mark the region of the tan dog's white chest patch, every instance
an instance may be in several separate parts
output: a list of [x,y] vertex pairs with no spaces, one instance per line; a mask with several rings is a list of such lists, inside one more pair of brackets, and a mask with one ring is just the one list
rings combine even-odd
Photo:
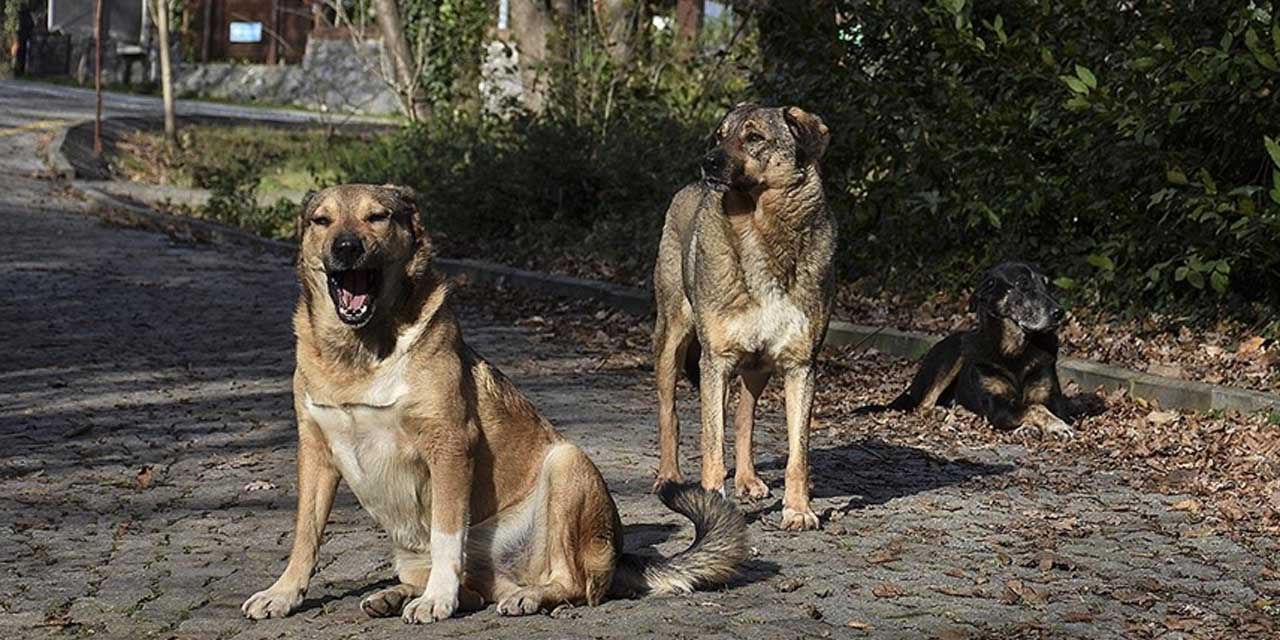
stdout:
[[399,342],[403,346],[376,371],[364,393],[341,404],[317,402],[308,394],[304,399],[305,408],[324,433],[338,470],[361,504],[384,528],[396,545],[421,552],[427,548],[430,536],[430,488],[428,467],[408,441],[413,437],[405,428],[402,401],[409,391],[405,375],[408,359],[402,355],[418,332],[411,330],[412,336],[403,336]]

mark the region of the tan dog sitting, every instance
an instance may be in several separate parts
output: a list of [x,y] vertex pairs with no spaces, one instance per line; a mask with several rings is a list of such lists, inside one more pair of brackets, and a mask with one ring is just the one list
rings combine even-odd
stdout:
[[755,473],[751,437],[756,403],[774,372],[784,378],[788,450],[781,527],[794,530],[815,529],[820,522],[810,506],[807,452],[815,376],[815,360],[830,318],[834,286],[832,260],[835,244],[834,226],[825,198],[818,164],[829,142],[829,131],[821,119],[796,107],[770,108],[741,104],[724,117],[716,132],[717,146],[703,159],[703,181],[685,187],[673,199],[666,218],[654,274],[657,314],[654,337],[661,460],[656,485],[682,481],[677,458],[678,424],[675,409],[675,388],[681,364],[701,393],[702,487],[722,492],[726,475],[724,460],[724,421],[729,383],[736,372],[741,380],[741,397],[735,421],[736,447],[735,487],[739,496],[766,497],[770,491]]
[[298,344],[293,398],[298,424],[298,505],[295,536],[287,567],[273,586],[247,599],[243,613],[253,619],[285,616],[300,606],[316,563],[317,552],[339,480],[345,480],[360,502],[388,533],[401,584],[366,597],[360,606],[371,616],[401,615],[406,622],[433,622],[495,601],[501,614],[522,616],[565,603],[598,604],[603,598],[653,592],[678,593],[727,580],[747,555],[744,519],[726,500],[693,487],[675,487],[661,496],[667,505],[693,520],[698,535],[690,549],[669,559],[622,555],[622,530],[615,504],[600,473],[584,453],[557,433],[511,383],[463,342],[448,286],[431,267],[431,247],[408,189],[346,184],[309,197],[299,221],[300,245],[297,267],[302,287],[294,321]]

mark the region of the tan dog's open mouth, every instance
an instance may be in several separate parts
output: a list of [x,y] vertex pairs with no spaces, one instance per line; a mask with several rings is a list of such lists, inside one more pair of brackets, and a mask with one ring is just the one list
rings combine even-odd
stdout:
[[339,318],[345,324],[358,328],[366,324],[372,317],[381,280],[381,271],[374,269],[350,269],[352,270],[332,271],[328,273],[329,291]]

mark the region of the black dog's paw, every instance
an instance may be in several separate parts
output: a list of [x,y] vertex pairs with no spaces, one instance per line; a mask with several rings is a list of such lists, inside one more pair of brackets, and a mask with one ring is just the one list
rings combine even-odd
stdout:
[[1094,416],[1099,415],[1105,412],[1108,407],[1104,398],[1098,394],[1094,393],[1083,393],[1078,395],[1068,398],[1068,406],[1070,415],[1074,418]]

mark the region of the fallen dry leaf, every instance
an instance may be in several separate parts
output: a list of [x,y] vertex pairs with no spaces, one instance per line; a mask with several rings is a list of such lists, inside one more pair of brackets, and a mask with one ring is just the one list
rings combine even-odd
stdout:
[[1015,604],[1022,602],[1029,604],[1042,604],[1048,601],[1045,594],[1020,580],[1014,579],[1010,579],[1005,582],[1005,590],[1000,599],[1007,604]]
[[1170,411],[1151,411],[1146,417],[1146,421],[1152,425],[1157,426],[1168,424],[1176,420],[1179,416],[1177,411],[1168,410]]
[[1249,356],[1260,351],[1265,342],[1265,338],[1258,336],[1251,336],[1241,341],[1236,351],[1237,355],[1244,356]]
[[854,619],[847,622],[845,626],[849,628],[864,631],[870,631],[875,627],[864,621]]
[[1060,615],[1060,620],[1065,623],[1090,623],[1094,621],[1094,616],[1091,612],[1085,611],[1067,611]]
[[866,559],[869,564],[882,564],[895,561],[900,559],[901,550],[891,545],[870,553]]
[[886,582],[876,585],[872,590],[872,594],[879,598],[898,598],[907,594],[899,587],[891,583]]
[[1201,503],[1197,500],[1193,498],[1190,498],[1174,502],[1169,509],[1177,511],[1199,512],[1201,508]]
[[273,483],[263,480],[258,480],[245,484],[242,491],[248,492],[252,492],[266,490],[271,490],[277,488]]
[[134,478],[136,488],[140,490],[146,490],[152,485],[154,478],[152,467],[144,465]]

